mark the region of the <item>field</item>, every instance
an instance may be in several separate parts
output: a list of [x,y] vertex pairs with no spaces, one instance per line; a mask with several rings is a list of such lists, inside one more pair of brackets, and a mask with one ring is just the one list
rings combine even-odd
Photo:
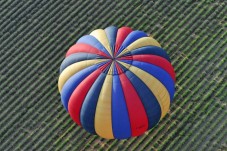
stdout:
[[[114,1],[96,0],[26,0],[0,0],[0,114],[0,151],[7,151],[20,150],[24,151],[39,150],[118,150],[154,150],[177,151],[201,150],[206,151],[227,150],[227,48],[227,1],[223,0],[147,0],[118,0]],[[157,39],[170,56],[177,75],[176,92],[169,114],[154,128],[141,136],[124,140],[106,140],[88,133],[80,127],[73,123],[70,117],[61,104],[57,86],[60,65],[68,48],[76,42],[78,38],[98,28],[103,28],[113,25],[118,27],[127,26],[147,32]]]

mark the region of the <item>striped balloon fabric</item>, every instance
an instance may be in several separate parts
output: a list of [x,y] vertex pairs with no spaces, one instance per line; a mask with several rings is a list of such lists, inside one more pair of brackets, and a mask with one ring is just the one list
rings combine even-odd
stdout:
[[60,69],[60,75],[58,83],[59,90],[62,102],[65,108],[69,113],[71,117],[77,124],[82,126],[87,131],[93,134],[96,134],[104,138],[111,139],[123,139],[142,134],[156,125],[167,113],[173,100],[175,89],[175,73],[170,61],[170,59],[165,51],[156,40],[148,36],[144,31],[134,31],[128,27],[119,28],[112,26],[105,29],[99,29],[95,30],[88,35],[81,37],[68,51],[65,58],[62,63]]

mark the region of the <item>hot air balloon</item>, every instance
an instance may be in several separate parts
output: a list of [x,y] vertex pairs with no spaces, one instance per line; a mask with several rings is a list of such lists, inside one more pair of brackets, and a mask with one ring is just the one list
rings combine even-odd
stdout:
[[119,28],[112,26],[104,29],[98,29],[93,31],[88,35],[82,36],[68,51],[60,67],[60,74],[58,84],[59,91],[61,95],[61,100],[64,107],[74,121],[90,133],[95,134],[108,139],[124,139],[135,136],[139,136],[156,125],[167,113],[173,100],[175,89],[175,73],[167,53],[154,38],[148,36],[145,32],[137,30],[133,31],[130,27],[123,27]]

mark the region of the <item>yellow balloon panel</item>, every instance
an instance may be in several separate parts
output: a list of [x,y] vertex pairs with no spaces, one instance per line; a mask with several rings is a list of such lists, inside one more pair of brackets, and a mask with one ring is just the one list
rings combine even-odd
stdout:
[[114,138],[113,134],[112,125],[112,121],[111,114],[112,116],[111,109],[111,104],[112,80],[112,75],[108,74],[106,77],[101,90],[98,101],[96,109],[95,118],[95,130],[97,134],[105,138],[111,139]]
[[161,46],[156,40],[151,37],[145,37],[141,38],[130,44],[127,48],[122,51],[119,55],[120,56],[135,49],[146,46],[156,46],[161,47]]
[[105,32],[103,29],[98,29],[96,30],[95,30],[89,34],[93,36],[100,42],[103,46],[104,46],[111,56],[112,56],[112,54],[109,42]]

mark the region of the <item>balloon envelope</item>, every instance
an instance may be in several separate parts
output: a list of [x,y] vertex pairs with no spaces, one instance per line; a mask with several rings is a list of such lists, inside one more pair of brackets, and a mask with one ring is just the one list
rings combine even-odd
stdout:
[[72,119],[79,125],[92,134],[96,134],[104,138],[113,139],[113,138],[122,139],[140,135],[155,126],[167,113],[174,96],[175,74],[168,55],[157,41],[142,31],[134,31],[128,27],[117,28],[112,26],[105,29],[99,29],[95,30],[88,35],[81,37],[68,51],[65,58],[61,64],[58,85],[61,96],[62,104],[69,113]]

